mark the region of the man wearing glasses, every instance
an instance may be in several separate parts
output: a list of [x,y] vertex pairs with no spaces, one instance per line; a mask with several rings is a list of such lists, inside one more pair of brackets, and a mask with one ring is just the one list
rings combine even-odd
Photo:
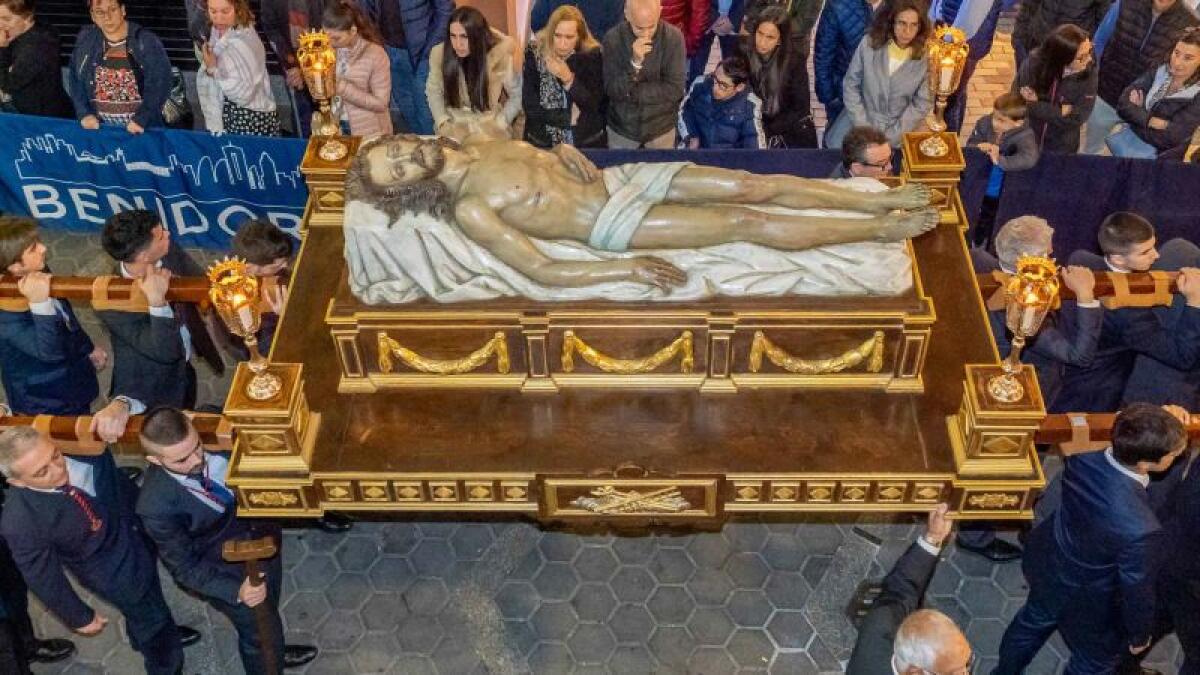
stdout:
[[975,655],[963,633],[948,616],[935,610],[918,609],[936,568],[939,553],[952,528],[947,504],[940,504],[929,514],[926,531],[908,549],[882,583],[882,591],[864,617],[858,631],[858,638],[847,669],[847,675],[877,675],[890,672],[896,675],[967,675],[973,671]]
[[173,78],[170,61],[160,39],[151,31],[127,20],[123,0],[90,0],[89,5],[93,25],[82,27],[73,49],[68,76],[68,88],[77,117],[84,129],[98,129],[102,124],[120,127],[133,134],[140,134],[148,127],[165,125],[161,111],[170,94]]
[[[245,671],[273,675],[280,669],[300,666],[314,659],[318,650],[311,646],[285,646],[278,608],[282,577],[281,555],[265,563],[265,582],[253,586],[240,565],[226,562],[221,555],[225,541],[273,537],[279,546],[281,530],[274,523],[258,520],[252,523],[237,518],[234,493],[225,484],[230,453],[207,452],[189,418],[177,408],[162,406],[150,410],[144,417],[140,440],[149,465],[136,507],[146,531],[156,543],[162,561],[180,585],[198,594],[232,622],[238,634],[238,646]],[[255,608],[264,603],[270,608],[269,637],[259,639]],[[263,639],[272,641],[268,648],[276,658],[265,658]]]
[[869,126],[860,126],[852,128],[842,140],[842,160],[829,177],[839,179],[859,177],[876,178],[893,175],[893,151],[887,136],[881,131]]

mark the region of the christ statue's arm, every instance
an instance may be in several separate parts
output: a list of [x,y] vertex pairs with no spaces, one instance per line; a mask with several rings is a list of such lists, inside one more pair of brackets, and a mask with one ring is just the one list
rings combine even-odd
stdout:
[[536,247],[527,235],[506,223],[485,201],[477,197],[467,197],[457,202],[455,216],[458,224],[466,235],[505,263],[538,283],[549,286],[578,287],[613,281],[633,281],[656,285],[665,290],[686,280],[686,275],[680,270],[660,259],[645,256],[599,261],[561,261],[548,257]]

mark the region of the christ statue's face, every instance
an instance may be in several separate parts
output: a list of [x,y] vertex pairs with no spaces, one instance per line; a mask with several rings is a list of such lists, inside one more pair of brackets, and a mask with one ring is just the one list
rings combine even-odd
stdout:
[[424,140],[397,139],[379,145],[368,151],[367,158],[371,182],[380,187],[404,185],[436,177],[445,164],[445,155],[443,149],[436,141]]

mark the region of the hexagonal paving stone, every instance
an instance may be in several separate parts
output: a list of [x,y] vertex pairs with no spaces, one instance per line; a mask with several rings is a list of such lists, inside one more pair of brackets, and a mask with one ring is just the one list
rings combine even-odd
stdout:
[[1001,640],[1004,632],[1007,627],[1007,623],[998,619],[975,619],[966,627],[965,634],[973,649],[981,653],[990,654],[998,653]]
[[926,595],[925,607],[939,610],[955,621],[960,627],[968,625],[971,619],[970,613],[957,598],[948,596],[932,596]]
[[701,647],[692,654],[688,661],[688,671],[694,673],[702,673],[706,675],[731,675],[737,672],[737,666],[725,649],[714,647]]
[[[938,595],[953,595],[957,593],[963,579],[962,575],[954,566],[947,564],[939,564],[936,568],[927,591],[928,593]],[[1015,568],[1020,575],[1020,564],[1015,565],[999,566]]]
[[402,595],[408,609],[412,614],[430,616],[438,614],[446,604],[449,594],[443,581],[436,578],[422,578],[413,583]]
[[574,607],[579,618],[583,621],[605,621],[611,613],[617,602],[608,585],[593,583],[581,585],[570,602]]
[[964,604],[974,619],[998,619],[1003,611],[1006,597],[1002,591],[989,579],[978,579],[970,578],[964,580],[957,596]]
[[409,559],[417,573],[424,576],[438,576],[445,575],[450,569],[454,562],[454,554],[448,542],[440,539],[423,539],[412,552]]
[[682,669],[695,646],[694,640],[685,628],[681,626],[659,626],[651,637],[648,645],[651,652],[663,666]]
[[315,630],[330,612],[330,607],[323,593],[314,591],[304,591],[296,593],[286,600],[282,614],[287,630],[311,631]]
[[460,523],[449,520],[438,520],[436,521],[427,521],[417,522],[416,526],[422,536],[429,538],[449,538],[456,530]]
[[413,523],[385,523],[381,531],[380,537],[382,544],[382,553],[392,555],[402,555],[410,553],[421,537]]
[[478,560],[492,543],[493,539],[491,528],[487,524],[477,523],[469,523],[461,525],[450,539],[451,546],[456,557],[465,560]]
[[768,580],[764,589],[772,604],[778,609],[803,609],[810,592],[806,582],[801,574],[786,572],[773,572]]
[[298,590],[324,590],[332,579],[337,576],[339,570],[333,558],[327,555],[309,555],[293,569],[292,576]]
[[532,585],[526,582],[506,582],[497,594],[495,601],[501,613],[505,618],[514,619],[528,619],[537,607],[539,602],[538,592]]
[[335,550],[334,556],[343,571],[356,572],[366,571],[374,562],[380,553],[380,544],[373,538],[358,536],[348,536],[344,542]]
[[542,602],[529,621],[535,635],[542,640],[565,640],[576,627],[578,620],[573,607],[567,602]]
[[362,674],[386,672],[396,658],[398,648],[395,638],[390,634],[375,634],[369,633],[361,638],[349,656],[353,664],[353,672]]
[[447,636],[439,645],[431,657],[439,673],[472,673],[482,664],[479,656],[469,643]]
[[624,643],[634,643],[645,644],[650,636],[655,626],[653,619],[643,606],[632,604],[623,604],[616,609],[608,623],[618,641]]
[[762,553],[763,560],[774,570],[791,571],[800,571],[807,559],[808,553],[799,538],[790,535],[770,534]]
[[726,648],[737,664],[742,667],[749,668],[766,668],[769,664],[774,653],[774,648],[764,631],[752,629],[739,629],[734,634]]
[[734,550],[744,552],[756,552],[762,550],[768,535],[768,530],[762,523],[750,520],[735,520],[728,523],[723,529],[722,533],[730,543]]
[[582,581],[607,581],[616,569],[618,565],[616,558],[608,547],[584,547],[574,561],[573,567]]
[[307,674],[318,675],[343,675],[354,670],[348,654],[331,652],[322,652],[316,659],[308,665],[305,671]]
[[340,651],[351,650],[364,632],[362,623],[356,612],[345,610],[332,611],[316,633],[317,643],[323,650]]
[[644,564],[652,557],[657,548],[653,538],[645,536],[619,536],[614,541],[611,548],[622,564]]
[[537,642],[537,637],[528,621],[512,620],[503,621],[505,638],[504,642],[514,653],[520,656],[526,656]]
[[724,570],[737,588],[761,588],[770,570],[763,560],[756,553],[738,553],[729,557],[724,566]]
[[528,664],[532,672],[536,675],[558,675],[571,672],[574,665],[574,660],[571,653],[563,643],[542,643],[538,644],[528,658]]
[[[1011,598],[1025,598],[1028,594],[1028,587],[1020,563],[996,565],[993,577],[999,588]],[[938,570],[940,571],[942,567],[951,567],[939,565]]]
[[804,565],[801,571],[803,576],[810,586],[815,588],[822,580],[832,561],[832,556],[809,556]]
[[734,592],[730,597],[727,607],[729,614],[739,626],[758,627],[764,626],[772,611],[772,606],[766,594],[760,590],[741,589]]
[[727,540],[718,533],[698,533],[686,547],[689,554],[698,567],[721,568],[732,552],[732,548]]
[[617,571],[610,583],[612,590],[619,600],[627,602],[638,602],[645,601],[649,596],[655,585],[653,578],[644,568],[623,566]]
[[413,655],[401,655],[393,664],[391,669],[388,671],[388,675],[438,675],[436,670],[432,662],[428,657]]
[[598,665],[606,661],[616,645],[615,639],[607,627],[602,624],[580,624],[575,631],[567,641],[567,645],[578,663],[582,665]]
[[531,581],[544,564],[544,561],[539,551],[535,547],[525,555],[513,570],[509,573],[508,578],[512,580],[522,580]]
[[403,591],[410,585],[415,577],[414,571],[406,558],[385,556],[378,559],[368,572],[368,576],[374,588],[378,591]]
[[581,544],[577,536],[568,532],[549,531],[544,533],[538,543],[538,547],[547,561],[554,562],[570,562],[581,548]]
[[769,675],[810,675],[822,671],[808,654],[802,651],[780,653],[776,655],[768,671]]
[[428,655],[433,653],[443,636],[443,630],[439,622],[434,621],[427,617],[410,616],[400,624],[396,634],[400,647],[406,652]]
[[719,646],[724,644],[735,629],[734,624],[730,617],[722,608],[698,608],[693,614],[687,625],[693,636],[702,644]]
[[814,632],[811,625],[800,611],[777,611],[771,618],[767,626],[768,633],[778,647],[799,649],[807,646]]
[[400,593],[394,592],[372,593],[359,612],[368,631],[391,631],[409,615]]
[[327,598],[334,609],[344,609],[351,610],[358,609],[363,603],[371,592],[371,586],[366,576],[358,573],[343,573],[338,575],[328,587],[325,592]]
[[655,671],[654,661],[648,650],[640,645],[618,645],[608,661],[608,668],[610,672],[622,675],[649,675]]
[[694,602],[683,587],[677,586],[659,586],[647,602],[647,608],[659,624],[680,624],[685,623],[691,614],[694,607]]
[[843,535],[840,529],[830,523],[816,522],[818,523],[801,523],[796,529],[795,537],[809,554],[822,555],[831,555],[835,553],[843,541]]
[[543,598],[555,600],[565,600],[571,597],[578,584],[578,580],[570,565],[563,563],[547,563],[533,580],[533,585]]
[[668,584],[680,584],[690,578],[695,569],[695,565],[685,551],[679,548],[660,548],[656,553],[647,566],[652,575],[661,583]]
[[686,587],[696,602],[698,606],[716,606],[723,605],[733,589],[733,584],[723,571],[706,567],[699,567],[687,582]]
[[950,547],[950,554],[945,561],[957,568],[964,577],[990,578],[996,564],[980,555],[963,550],[955,545]]

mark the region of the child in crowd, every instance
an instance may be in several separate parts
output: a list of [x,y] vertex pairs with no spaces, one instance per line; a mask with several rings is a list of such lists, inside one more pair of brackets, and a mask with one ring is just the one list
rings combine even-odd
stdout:
[[763,149],[767,147],[761,116],[761,102],[749,87],[749,67],[744,57],[736,55],[723,59],[711,76],[696,78],[682,104],[678,126],[678,136],[683,147],[694,149]]
[[979,119],[966,144],[976,147],[989,156],[992,165],[983,202],[975,224],[973,242],[976,247],[987,247],[991,238],[1006,173],[1027,170],[1036,165],[1040,157],[1037,139],[1026,123],[1027,103],[1020,95],[1011,92],[1002,94],[995,99],[993,113]]

